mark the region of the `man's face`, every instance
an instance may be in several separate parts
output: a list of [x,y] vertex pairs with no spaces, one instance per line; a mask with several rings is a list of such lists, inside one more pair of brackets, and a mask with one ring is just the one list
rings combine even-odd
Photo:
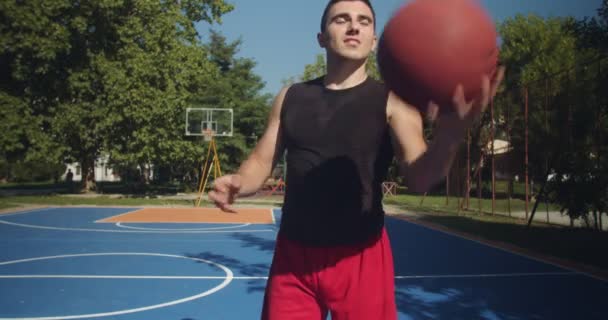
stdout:
[[377,40],[374,28],[373,14],[370,8],[362,1],[340,1],[332,6],[327,14],[326,31],[318,34],[318,39],[321,46],[343,58],[355,60],[361,60],[367,58],[370,53],[374,48]]

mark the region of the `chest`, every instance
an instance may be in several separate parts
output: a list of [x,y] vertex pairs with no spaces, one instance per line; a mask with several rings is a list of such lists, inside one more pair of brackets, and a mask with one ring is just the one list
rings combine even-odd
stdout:
[[360,153],[371,152],[377,149],[386,135],[387,127],[385,101],[381,96],[365,94],[337,95],[326,95],[321,94],[314,96],[303,97],[289,101],[283,123],[288,146],[298,148],[331,150],[337,153],[350,153],[355,152]]

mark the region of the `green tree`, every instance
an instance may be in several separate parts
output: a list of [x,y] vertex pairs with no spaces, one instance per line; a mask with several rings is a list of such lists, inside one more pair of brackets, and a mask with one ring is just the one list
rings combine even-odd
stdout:
[[327,68],[324,54],[317,54],[314,63],[308,64],[304,67],[303,73],[300,77],[301,81],[308,81],[322,76],[326,74],[326,68]]
[[234,137],[217,139],[218,149],[223,171],[235,171],[262,134],[264,130],[269,110],[271,95],[260,93],[264,86],[262,79],[254,71],[256,64],[254,59],[237,57],[242,43],[241,38],[230,43],[221,33],[212,30],[210,34],[210,41],[206,45],[209,60],[215,64],[219,71],[216,77],[204,88],[191,99],[190,105],[194,107],[213,108],[232,108],[234,112]]
[[[315,62],[305,65],[304,69],[302,74],[296,77],[291,77],[282,81],[286,85],[291,84],[300,81],[306,81],[314,79],[322,76],[326,74],[326,63],[324,54],[317,54],[315,58]],[[377,65],[376,56],[375,52],[371,52],[368,58],[366,66],[366,71],[372,78],[376,79],[381,80],[381,76],[378,69]]]
[[60,19],[61,13],[69,8],[68,1],[47,1],[44,5],[40,2],[15,2],[5,1],[0,3],[0,45],[3,49],[0,53],[0,129],[3,133],[0,139],[0,154],[7,166],[6,178],[11,179],[12,166],[21,163],[54,164],[62,162],[61,155],[62,145],[55,140],[50,129],[49,114],[58,97],[62,95],[62,81],[66,76],[56,68],[58,58],[69,49],[69,25]]
[[608,49],[607,45],[608,37],[608,1],[603,1],[602,5],[598,10],[598,17],[586,18],[572,23],[571,28],[577,36],[577,43],[581,62],[579,66],[570,72],[571,77],[576,80],[571,82],[568,96],[575,108],[562,116],[569,124],[567,131],[571,137],[566,142],[565,154],[557,164],[555,178],[549,185],[555,200],[573,218],[582,218],[588,221],[589,212],[593,214],[595,227],[599,229],[601,215],[608,210],[608,164],[606,156],[608,149],[608,95],[605,88],[608,84],[608,77],[604,71],[608,66]]
[[366,65],[366,69],[368,74],[374,79],[382,81],[382,78],[379,71],[377,63],[377,56],[375,51],[369,54],[371,55],[368,57],[368,61]]
[[[571,18],[557,18],[545,19],[532,15],[527,17],[519,16],[505,21],[498,29],[504,41],[501,53],[502,62],[507,65],[506,92],[497,98],[498,126],[504,131],[509,127],[514,149],[512,154],[517,160],[518,173],[523,174],[524,144],[524,124],[523,105],[525,92],[529,103],[529,167],[532,180],[544,185],[538,197],[561,204],[564,212],[574,218],[586,217],[593,207],[593,198],[599,198],[598,192],[606,192],[600,187],[605,166],[598,159],[597,140],[605,124],[600,113],[602,96],[597,72],[590,72],[600,67],[602,62],[598,60],[598,45],[584,39],[590,37],[580,30],[588,31],[593,29],[585,27]],[[549,176],[554,178],[547,184]]]
[[566,27],[570,20],[562,18],[544,19],[535,15],[523,16],[519,15],[513,18],[505,20],[498,28],[504,42],[501,49],[501,62],[507,66],[508,72],[505,82],[506,90],[496,100],[496,125],[500,136],[509,129],[513,147],[513,154],[518,161],[514,163],[518,169],[513,172],[523,177],[525,136],[524,109],[524,90],[528,89],[529,115],[529,155],[530,171],[534,180],[541,182],[547,178],[549,162],[552,155],[559,153],[560,130],[556,130],[550,124],[557,123],[555,110],[566,107],[560,94],[567,85],[568,79],[562,71],[573,67],[576,63],[577,53],[574,35],[568,31]]
[[2,18],[0,44],[5,50],[1,55],[0,67],[8,81],[2,87],[1,104],[14,104],[17,99],[21,107],[11,112],[10,117],[30,117],[29,128],[17,131],[1,149],[3,153],[21,151],[27,159],[41,158],[81,162],[87,190],[94,187],[93,162],[103,152],[108,152],[116,166],[138,166],[143,169],[154,163],[164,164],[191,153],[192,144],[181,139],[177,125],[181,121],[188,96],[206,84],[215,69],[207,59],[193,24],[202,21],[209,23],[219,22],[221,15],[232,10],[232,6],[221,0],[186,0],[171,2],[127,1],[107,0],[74,3],[66,0],[51,0],[43,2],[1,2],[0,7]]

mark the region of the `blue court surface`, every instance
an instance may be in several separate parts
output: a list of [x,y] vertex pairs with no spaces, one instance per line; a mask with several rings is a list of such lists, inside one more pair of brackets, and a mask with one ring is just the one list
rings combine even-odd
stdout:
[[[55,319],[236,320],[259,319],[265,285],[281,210],[274,209],[275,224],[203,224],[159,223],[102,224],[94,221],[132,211],[136,208],[72,208],[47,208],[0,215],[0,319]],[[400,319],[607,319],[608,282],[520,255],[401,220],[387,218],[387,227],[393,246],[396,274],[396,298]]]

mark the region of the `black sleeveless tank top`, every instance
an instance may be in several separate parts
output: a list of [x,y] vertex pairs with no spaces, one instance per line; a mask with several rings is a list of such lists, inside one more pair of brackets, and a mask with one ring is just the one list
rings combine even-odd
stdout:
[[287,154],[286,192],[282,211],[281,234],[293,241],[312,246],[352,245],[364,242],[380,233],[384,225],[384,216],[381,185],[384,180],[393,155],[386,116],[388,91],[382,83],[369,77],[364,82],[351,88],[342,90],[331,90],[324,87],[322,78],[292,85],[286,93],[281,112],[281,128]]

